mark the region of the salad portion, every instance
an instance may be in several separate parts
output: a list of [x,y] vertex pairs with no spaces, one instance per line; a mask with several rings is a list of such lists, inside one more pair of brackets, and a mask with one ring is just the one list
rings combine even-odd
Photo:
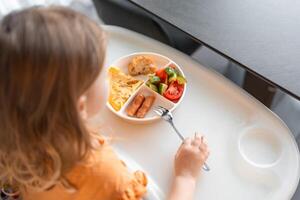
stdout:
[[149,79],[146,83],[146,84],[149,88],[163,96],[167,99],[175,103],[177,103],[183,94],[184,88],[185,83],[186,85],[186,80],[177,69],[175,65],[171,64],[166,67],[156,70],[155,74],[153,74],[149,75]]

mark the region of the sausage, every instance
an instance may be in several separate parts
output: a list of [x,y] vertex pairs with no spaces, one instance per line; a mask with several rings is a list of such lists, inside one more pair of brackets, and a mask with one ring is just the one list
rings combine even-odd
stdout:
[[143,118],[147,113],[151,107],[154,102],[155,98],[155,96],[151,95],[153,96],[147,96],[144,101],[142,105],[138,110],[136,116],[138,118]]
[[126,111],[127,115],[132,117],[135,116],[135,115],[137,111],[141,106],[145,99],[144,95],[140,94],[136,96],[127,108]]

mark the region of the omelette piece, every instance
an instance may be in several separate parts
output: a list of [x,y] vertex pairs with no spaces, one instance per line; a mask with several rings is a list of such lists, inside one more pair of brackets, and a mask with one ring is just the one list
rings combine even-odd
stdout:
[[143,81],[136,79],[129,75],[124,74],[119,68],[115,67],[110,67],[108,71],[110,80],[109,79],[110,85],[110,89],[109,94],[108,101],[113,108],[117,111],[119,111],[126,102],[131,95],[143,84]]

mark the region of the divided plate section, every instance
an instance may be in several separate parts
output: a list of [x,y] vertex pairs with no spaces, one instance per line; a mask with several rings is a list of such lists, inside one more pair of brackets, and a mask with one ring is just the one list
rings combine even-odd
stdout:
[[[182,70],[181,69],[174,61],[170,60],[166,64],[161,66],[162,67],[158,67],[158,69],[166,68],[167,67],[173,65],[175,68],[179,73],[179,74],[185,78],[186,78]],[[167,101],[169,101],[171,103],[176,105],[180,103],[184,97],[186,90],[187,86],[186,88],[186,85],[188,83],[184,84],[184,88],[183,93],[179,100],[175,103],[168,99],[158,93],[157,94],[161,96],[161,97]],[[149,79],[149,75],[146,77],[148,77],[144,84],[145,86],[146,84]],[[151,90],[148,86],[147,87]],[[153,89],[152,91],[154,92]]]
[[[171,60],[168,58],[164,56],[158,54],[152,53],[134,53],[136,54],[132,54],[129,56],[124,56],[120,58],[112,64],[111,65],[111,66],[120,68],[121,71],[126,74],[129,74],[128,70],[128,66],[132,59],[138,56],[144,56],[148,57],[154,61],[154,63],[158,68],[159,69],[165,66],[167,66],[168,63],[171,63]],[[134,76],[134,78],[146,81],[148,80],[148,75],[137,75],[139,76]]]
[[[162,96],[156,92],[155,92],[149,88],[144,84],[139,88],[135,94],[130,97],[118,113],[124,118],[136,121],[145,121],[154,120],[159,118],[155,112],[154,113],[153,109],[158,106],[162,106],[170,110],[172,110],[174,109],[176,105],[170,101],[166,99]],[[145,97],[153,95],[154,97],[155,95],[155,100],[149,111],[147,113],[145,117],[143,118],[141,118],[131,117],[127,115],[126,110],[127,108],[136,96],[140,94],[143,94]]]

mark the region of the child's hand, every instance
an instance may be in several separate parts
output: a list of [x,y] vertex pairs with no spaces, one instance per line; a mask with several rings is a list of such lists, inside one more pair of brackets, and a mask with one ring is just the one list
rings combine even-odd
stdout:
[[201,168],[206,160],[209,154],[206,143],[203,137],[196,134],[193,139],[187,138],[179,148],[175,158],[175,177],[173,181],[172,187],[169,194],[168,200],[192,200],[193,198],[196,185],[196,179],[201,170]]
[[201,168],[208,157],[209,153],[206,142],[205,141],[203,137],[196,134],[194,138],[187,138],[182,144],[178,150],[176,155],[175,158],[175,176],[178,177],[186,177],[194,179],[196,179],[198,175],[201,170]]

